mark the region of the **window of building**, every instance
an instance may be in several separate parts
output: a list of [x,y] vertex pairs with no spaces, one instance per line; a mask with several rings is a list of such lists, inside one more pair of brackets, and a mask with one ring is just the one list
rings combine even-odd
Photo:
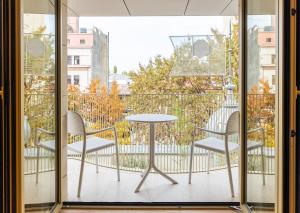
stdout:
[[79,85],[80,81],[80,76],[78,75],[74,75],[74,85]]
[[71,84],[71,75],[68,75],[67,78],[67,84]]
[[85,40],[84,39],[80,39],[80,44],[85,44]]
[[87,33],[87,28],[80,28],[80,33]]
[[80,63],[80,56],[74,56],[74,65],[79,65]]
[[276,64],[276,55],[274,54],[270,57],[272,57],[271,60],[272,60],[272,64]]
[[272,85],[276,85],[276,75],[272,75]]
[[72,65],[72,56],[68,55],[67,58],[67,63],[68,65]]
[[266,42],[269,42],[267,43],[272,42],[272,38],[266,38]]

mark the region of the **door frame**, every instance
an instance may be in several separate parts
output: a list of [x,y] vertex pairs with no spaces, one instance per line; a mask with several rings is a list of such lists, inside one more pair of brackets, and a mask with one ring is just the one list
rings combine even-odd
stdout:
[[[9,174],[6,178],[6,182],[2,182],[3,186],[8,186],[7,191],[10,204],[6,207],[10,210],[5,212],[24,212],[23,185],[23,146],[22,142],[23,134],[23,93],[22,44],[22,22],[20,14],[23,14],[22,7],[22,0],[2,0],[3,11],[8,14],[9,20],[7,27],[3,21],[4,29],[9,29],[2,45],[8,45],[8,48],[3,48],[4,54],[9,57],[2,60],[7,60],[3,69],[9,73],[7,77],[6,85],[4,85],[5,91],[5,106],[9,113],[6,114],[5,125],[10,131],[4,141],[8,141],[2,151],[8,148],[7,157],[4,161],[5,165],[9,168]],[[286,155],[284,155],[285,146],[283,142],[286,138],[286,128],[285,123],[286,119],[285,108],[286,79],[283,71],[285,66],[284,54],[285,40],[283,34],[285,27],[285,21],[286,5],[284,0],[278,0],[278,32],[279,46],[278,57],[280,62],[278,68],[278,76],[279,94],[277,114],[279,115],[277,119],[278,125],[277,148],[277,157],[276,161],[277,177],[276,183],[277,187],[277,200],[275,205],[277,212],[283,212],[286,201],[283,197],[285,190],[286,175],[282,172],[286,169]],[[56,0],[56,80],[57,84],[56,91],[56,111],[57,113],[56,118],[61,118],[61,71],[61,40],[62,36],[61,27],[62,18],[61,13],[61,0]],[[245,3],[248,0],[240,0],[240,32],[241,46],[240,63],[241,85],[244,85],[241,89],[241,105],[246,103],[245,97],[245,73],[246,67],[245,63],[246,49],[245,43],[246,35],[245,21],[246,16]],[[240,197],[241,205],[243,209],[247,210],[246,183],[246,165],[245,134],[246,130],[245,115],[245,109],[241,109],[241,142]],[[61,191],[61,138],[61,123],[59,119],[56,122],[57,141],[56,176],[56,199],[55,212],[61,207],[62,200]],[[21,131],[11,131],[18,128]],[[13,108],[9,106],[16,106]]]
[[[7,212],[16,213],[25,211],[24,194],[24,170],[23,166],[24,162],[23,126],[24,108],[24,95],[23,44],[23,12],[24,0],[2,0],[1,7],[3,16],[1,20],[3,19],[1,28],[3,37],[2,41],[2,59],[4,78],[4,123],[5,131],[3,145],[0,150],[4,160],[3,163],[7,169],[4,173],[4,180],[2,184],[4,192],[3,212]],[[60,85],[61,79],[61,15],[61,0],[55,0],[55,30],[56,40],[55,48],[56,69],[55,76],[56,84],[55,88],[56,102],[56,139],[55,175],[56,179],[55,192],[55,203],[50,212],[59,212],[62,205],[61,188],[61,158],[60,160],[61,144],[61,89]]]

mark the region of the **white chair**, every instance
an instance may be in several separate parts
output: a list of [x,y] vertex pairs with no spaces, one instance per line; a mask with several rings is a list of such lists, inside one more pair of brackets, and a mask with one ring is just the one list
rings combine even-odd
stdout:
[[[119,182],[120,180],[119,161],[118,144],[116,131],[115,127],[111,127],[103,129],[90,132],[86,132],[86,129],[82,117],[76,112],[72,111],[68,111],[68,133],[71,135],[82,135],[83,137],[82,141],[75,142],[71,144],[68,144],[68,150],[81,154],[81,165],[80,172],[78,189],[77,196],[80,197],[81,188],[82,182],[82,178],[84,169],[84,165],[86,154],[93,153],[91,152],[96,152],[96,171],[98,174],[98,151],[110,147],[115,146],[117,162],[117,177]],[[87,137],[89,136],[97,134],[101,132],[107,131],[112,130],[114,134],[114,140],[110,140],[102,138],[96,137]]]
[[[231,193],[232,197],[234,197],[234,192],[232,176],[230,160],[230,154],[238,151],[239,147],[238,143],[229,142],[227,138],[231,135],[239,135],[239,112],[237,111],[231,114],[228,119],[226,126],[225,132],[219,132],[197,127],[196,126],[193,134],[195,137],[195,129],[199,129],[210,134],[210,135],[214,134],[223,137],[224,139],[219,138],[210,136],[204,139],[192,142],[191,147],[190,161],[189,176],[189,184],[191,184],[192,168],[194,151],[194,147],[202,148],[208,151],[208,172],[209,174],[210,160],[210,156],[211,152],[216,152],[225,155],[228,172],[229,181],[230,185]],[[247,150],[250,151],[255,149],[260,148],[261,152],[262,173],[263,181],[263,185],[265,185],[265,174],[264,155],[263,151],[264,141],[264,133],[263,128],[259,128],[248,131],[248,134],[258,131],[261,131],[262,135],[262,141],[260,142],[247,140]]]
[[[38,183],[39,168],[40,154],[40,148],[44,148],[43,149],[53,152],[54,154],[56,149],[55,147],[56,145],[55,143],[55,139],[51,140],[41,141],[41,135],[44,134],[54,137],[55,137],[55,133],[41,128],[36,128],[35,131],[35,135],[34,142],[35,140],[35,145],[37,148],[37,153],[36,170],[36,183]],[[55,156],[54,157],[55,159]]]
[[[84,162],[86,154],[96,152],[96,172],[98,173],[99,168],[98,163],[98,151],[115,145],[117,161],[117,173],[118,181],[120,181],[119,162],[119,158],[117,136],[115,127],[111,127],[103,129],[90,132],[86,132],[84,122],[80,115],[73,111],[68,111],[68,133],[72,135],[83,135],[83,141],[79,141],[68,145],[68,150],[81,154],[81,165],[79,181],[78,190],[77,196],[80,197],[80,193],[81,189],[83,172],[84,168]],[[41,135],[46,134],[55,137],[55,133],[46,130],[41,128],[36,128],[35,135],[35,144],[37,148],[36,179],[36,183],[38,183],[39,168],[40,154],[40,148],[42,148],[55,153],[55,140],[51,140],[41,141]],[[107,131],[111,129],[114,133],[114,141],[101,138],[97,137],[88,138],[87,136],[94,135],[101,132]]]

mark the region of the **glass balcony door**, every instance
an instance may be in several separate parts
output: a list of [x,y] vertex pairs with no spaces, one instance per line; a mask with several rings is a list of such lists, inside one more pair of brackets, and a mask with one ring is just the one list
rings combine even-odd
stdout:
[[244,178],[246,187],[245,196],[249,209],[274,209],[276,197],[276,150],[277,144],[276,135],[278,131],[276,121],[278,117],[276,101],[278,94],[278,86],[277,82],[278,76],[278,23],[277,0],[269,1],[247,0],[245,3],[245,21],[244,25],[245,51],[245,86],[245,103],[244,108],[245,118],[245,145],[244,149],[245,157],[245,176]]
[[57,132],[58,114],[57,110],[58,108],[57,97],[58,93],[57,86],[58,82],[57,79],[58,75],[57,68],[57,45],[58,37],[56,25],[57,21],[56,13],[57,1],[53,0],[48,0],[36,1],[24,0],[23,27],[23,33],[21,37],[23,40],[23,71],[24,91],[23,95],[24,103],[24,157],[23,161],[24,169],[24,194],[25,212],[30,211],[50,211],[56,205],[58,191],[57,187],[59,179],[57,177],[58,168],[57,159],[58,136]]

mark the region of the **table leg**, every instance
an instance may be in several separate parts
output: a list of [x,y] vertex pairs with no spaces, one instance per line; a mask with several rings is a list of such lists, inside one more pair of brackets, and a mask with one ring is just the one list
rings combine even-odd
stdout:
[[135,193],[139,192],[140,189],[145,180],[149,174],[151,170],[150,164],[149,166],[144,174],[142,179],[137,187],[135,191]]
[[145,180],[149,174],[152,168],[158,173],[170,181],[174,184],[177,184],[177,182],[173,179],[165,174],[161,171],[155,166],[155,132],[154,123],[150,123],[150,133],[149,148],[150,146],[149,155],[149,166],[143,174],[142,177],[143,177],[141,181],[135,191],[135,192],[139,192],[140,189]]
[[178,184],[179,183],[164,173],[160,170],[154,165],[153,168],[155,171],[170,181],[174,184]]

